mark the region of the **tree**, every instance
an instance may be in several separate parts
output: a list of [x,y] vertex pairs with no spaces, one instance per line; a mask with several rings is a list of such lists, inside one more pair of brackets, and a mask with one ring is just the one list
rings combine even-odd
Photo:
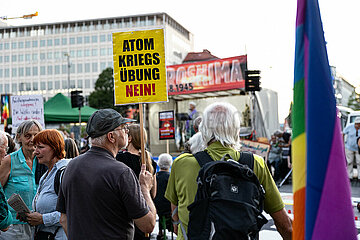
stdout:
[[113,69],[109,67],[104,70],[103,71],[99,76],[95,84],[95,89],[89,96],[89,105],[92,107],[99,109],[110,108],[114,109],[119,112],[122,116],[126,116],[126,114],[128,107],[126,106],[114,106],[114,88]]
[[348,107],[355,110],[360,110],[360,100],[358,94],[357,96],[355,92],[352,92],[352,93],[349,98],[348,103]]

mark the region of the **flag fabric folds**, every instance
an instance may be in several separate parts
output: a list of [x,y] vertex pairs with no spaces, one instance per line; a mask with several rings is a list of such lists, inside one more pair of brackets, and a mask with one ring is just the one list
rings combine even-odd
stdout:
[[322,25],[319,7],[317,0],[298,0],[297,5],[295,60],[294,83],[293,127],[292,140],[294,209],[293,239],[357,239],[357,231],[355,227],[354,216],[351,201],[351,194],[349,181],[346,170],[346,162],[340,124],[337,114],[336,103]]

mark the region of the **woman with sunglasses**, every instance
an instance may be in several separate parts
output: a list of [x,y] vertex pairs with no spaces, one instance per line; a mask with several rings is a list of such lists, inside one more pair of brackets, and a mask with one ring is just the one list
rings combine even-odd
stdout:
[[36,226],[34,240],[53,239],[67,239],[64,231],[59,222],[60,220],[60,212],[56,211],[57,197],[54,188],[54,179],[58,170],[68,164],[70,160],[64,159],[65,155],[65,147],[64,140],[60,132],[54,129],[48,129],[42,131],[36,135],[33,141],[34,143],[35,149],[34,153],[40,163],[45,165],[48,167],[48,171],[41,177],[38,190],[33,201],[33,208],[34,212],[26,214],[26,219],[20,219],[28,223],[32,226]]

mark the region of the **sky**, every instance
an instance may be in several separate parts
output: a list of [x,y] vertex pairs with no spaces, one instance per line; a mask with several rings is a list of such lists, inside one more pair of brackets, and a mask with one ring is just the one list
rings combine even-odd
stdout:
[[[165,0],[133,0],[129,1],[117,0],[88,1],[80,0],[64,0],[60,1],[38,0],[20,0],[6,1],[5,5],[3,0],[1,6],[0,16],[16,17],[38,11],[39,15],[31,19],[6,20],[9,25],[26,25],[122,16],[163,12],[168,14],[194,35],[195,52],[207,49],[214,55],[221,58],[231,57],[246,54],[248,55],[248,69],[255,70],[261,70],[261,86],[278,92],[279,112],[279,120],[281,124],[288,113],[292,98],[295,40],[296,0],[223,0],[219,1],[207,0],[183,0],[179,1]],[[360,16],[358,12],[360,8],[360,0],[319,0],[320,9],[327,46],[330,65],[336,67],[337,73],[355,86],[360,85],[360,59]]]

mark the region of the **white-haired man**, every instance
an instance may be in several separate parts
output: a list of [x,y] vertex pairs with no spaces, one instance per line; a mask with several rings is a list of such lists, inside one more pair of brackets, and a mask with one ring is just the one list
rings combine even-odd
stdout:
[[[232,159],[238,160],[241,154],[237,150],[240,145],[239,133],[240,133],[240,114],[235,107],[227,103],[213,103],[204,110],[203,118],[199,129],[203,136],[204,142],[207,147],[205,150],[213,160],[221,159],[225,154],[229,154]],[[187,208],[194,200],[197,189],[197,185],[196,180],[200,167],[197,161],[193,155],[185,153],[181,155],[174,161],[166,191],[165,196],[171,203],[172,209],[178,208],[178,213],[173,218],[174,222],[180,220],[186,232],[189,219],[189,213]],[[254,171],[265,190],[264,210],[271,215],[279,232],[284,239],[291,239],[292,229],[292,222],[285,210],[284,205],[279,192],[264,161],[260,156],[254,155]],[[178,230],[178,239],[184,239],[182,231]],[[178,226],[174,226],[176,231]]]
[[345,150],[347,162],[347,166],[348,176],[351,181],[354,176],[353,167],[354,161],[356,162],[358,172],[357,177],[360,181],[360,157],[359,150],[358,141],[360,137],[360,117],[356,117],[354,121],[354,123],[348,125],[343,131],[343,137],[345,144]]
[[[12,223],[12,217],[11,213],[8,208],[8,206],[4,192],[1,183],[0,185],[0,230],[2,231],[6,231],[11,223]],[[5,132],[1,130],[0,131],[0,164],[1,166],[1,162],[7,153],[8,145],[8,139]]]

